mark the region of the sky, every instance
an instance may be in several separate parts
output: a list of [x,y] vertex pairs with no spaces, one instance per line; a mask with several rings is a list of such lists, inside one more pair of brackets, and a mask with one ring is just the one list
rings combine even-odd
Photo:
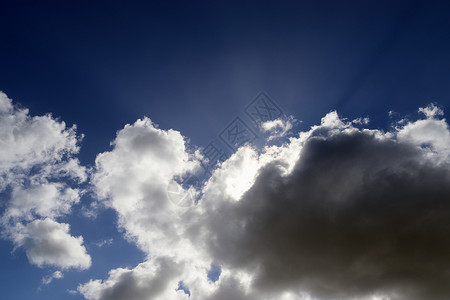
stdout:
[[450,132],[447,119],[450,108],[450,36],[449,3],[443,1],[52,1],[8,0],[0,2],[0,275],[2,299],[146,300],[153,299],[245,299],[392,300],[447,299],[450,294],[448,268],[450,196]]

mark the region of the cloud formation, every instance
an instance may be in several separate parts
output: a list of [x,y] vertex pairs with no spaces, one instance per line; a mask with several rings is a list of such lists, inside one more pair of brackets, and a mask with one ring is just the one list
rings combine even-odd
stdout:
[[28,258],[30,262],[40,267],[45,265],[56,266],[62,268],[68,268],[73,267],[81,269],[85,269],[89,267],[91,263],[91,259],[83,245],[83,240],[82,236],[76,237],[71,236],[69,232],[69,224],[59,223],[51,219],[48,218],[44,219],[37,219],[25,225],[17,224],[13,230],[13,240],[18,247],[24,247]]
[[91,281],[79,289],[88,299],[107,299],[112,300],[131,299],[136,300],[157,299],[175,299],[173,295],[177,295],[176,299],[188,299],[189,297],[182,290],[176,291],[179,282],[175,280],[177,276],[181,271],[181,267],[169,259],[164,258],[160,258],[153,261],[148,261],[140,264],[132,270],[123,268],[116,269],[110,271],[108,279],[104,281],[96,280]]
[[180,209],[168,201],[167,188],[173,177],[181,176],[198,168],[199,164],[194,155],[188,153],[184,138],[179,132],[172,130],[165,131],[157,128],[147,117],[131,125],[127,125],[119,131],[113,143],[113,150],[99,154],[96,159],[96,171],[93,176],[92,182],[97,195],[105,205],[112,208],[119,214],[119,226],[126,230],[127,237],[136,241],[138,246],[145,252],[157,254],[162,254],[170,247],[171,239],[176,239],[179,234],[176,211]]
[[293,127],[293,123],[297,122],[296,121],[291,115],[290,117],[284,118],[280,118],[273,120],[271,120],[264,122],[260,125],[262,132],[266,133],[270,133],[270,135],[267,139],[267,141],[271,141],[271,140],[285,136]]
[[[202,189],[202,197],[195,206],[179,208],[170,202],[164,190],[174,178],[195,170],[196,159],[187,149],[186,141],[178,131],[158,129],[149,119],[140,120],[118,132],[112,151],[99,154],[93,182],[100,198],[119,213],[120,227],[147,255],[147,260],[133,269],[114,269],[106,280],[92,280],[77,289],[88,299],[186,299],[189,295],[193,299],[384,299],[396,300],[443,299],[450,293],[448,286],[449,249],[450,191],[449,126],[435,105],[419,109],[426,119],[403,122],[388,132],[357,127],[365,126],[367,122],[346,122],[335,112],[328,113],[318,125],[291,138],[280,146],[268,146],[259,152],[250,146],[242,147],[216,170]],[[216,280],[209,280],[208,273],[213,265],[221,267]]]
[[55,271],[50,275],[46,276],[42,279],[42,283],[46,285],[50,284],[54,279],[60,279],[64,277],[63,273],[60,271]]
[[385,139],[379,139],[370,134],[357,131],[350,133],[340,133],[329,136],[309,139],[305,144],[300,158],[291,174],[283,177],[279,165],[273,164],[263,168],[255,183],[240,201],[231,205],[223,203],[204,215],[204,222],[206,244],[215,260],[229,268],[248,271],[253,275],[253,287],[259,291],[284,291],[296,286],[321,299],[348,299],[380,293],[391,295],[402,294],[401,299],[420,299],[430,297],[443,300],[450,291],[447,284],[448,274],[446,268],[450,263],[447,253],[450,249],[448,226],[450,214],[450,175],[448,165],[438,166],[424,160],[420,150]]
[[15,248],[23,247],[30,262],[39,266],[51,265],[61,268],[72,268],[87,269],[91,263],[91,259],[83,245],[83,238],[70,236],[68,224],[58,223],[57,219],[70,213],[72,206],[80,201],[81,192],[77,187],[73,187],[87,179],[87,173],[85,168],[81,166],[75,156],[79,150],[78,144],[81,138],[77,136],[75,126],[67,128],[65,123],[54,118],[50,115],[38,116],[30,116],[27,109],[14,106],[11,100],[4,93],[0,92],[0,192],[6,199],[6,205],[0,220],[2,236],[14,242]]

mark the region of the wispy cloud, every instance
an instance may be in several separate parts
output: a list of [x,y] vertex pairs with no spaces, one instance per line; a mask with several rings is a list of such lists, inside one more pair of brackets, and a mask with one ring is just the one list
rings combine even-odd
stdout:
[[99,241],[95,243],[96,246],[100,248],[104,246],[108,246],[112,244],[113,242],[113,238],[108,238],[110,239],[104,239]]
[[60,271],[56,271],[50,275],[46,276],[42,278],[42,282],[44,285],[48,285],[49,284],[55,279],[60,279],[64,277],[62,272]]

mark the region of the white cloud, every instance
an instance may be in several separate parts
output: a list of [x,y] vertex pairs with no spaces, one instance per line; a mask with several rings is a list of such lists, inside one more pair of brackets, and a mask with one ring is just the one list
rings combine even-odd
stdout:
[[[99,154],[96,160],[96,171],[93,176],[92,182],[102,203],[114,209],[118,214],[120,227],[124,229],[126,237],[136,242],[140,249],[147,254],[147,260],[133,269],[118,269],[110,271],[110,276],[106,281],[94,280],[79,287],[79,291],[89,299],[120,299],[132,295],[132,299],[186,299],[186,292],[177,289],[179,282],[183,281],[188,287],[199,286],[196,290],[204,292],[213,288],[207,279],[207,271],[211,263],[210,259],[196,247],[184,233],[186,227],[182,224],[197,217],[196,207],[179,207],[169,200],[167,190],[173,179],[194,171],[199,167],[198,154],[188,152],[185,138],[178,131],[158,129],[149,119],[145,118],[127,126],[118,132],[111,151]],[[172,266],[171,272],[167,273],[166,266]],[[158,287],[167,287],[166,289],[156,288],[154,282],[158,282]]]
[[[216,170],[204,187],[202,197],[197,205],[181,209],[168,201],[165,190],[172,179],[195,168],[196,160],[187,150],[185,140],[178,131],[158,129],[146,118],[119,131],[112,150],[99,155],[93,183],[101,200],[118,212],[120,225],[147,255],[146,261],[131,269],[114,269],[106,280],[94,280],[79,286],[78,290],[88,299],[186,299],[188,295],[177,289],[179,281],[189,290],[192,299],[271,299],[363,299],[416,300],[428,297],[439,300],[445,299],[450,291],[446,284],[446,270],[450,265],[447,253],[450,249],[448,232],[450,209],[450,171],[448,153],[450,142],[446,139],[449,129],[445,119],[438,119],[439,111],[431,107],[422,109],[428,119],[404,123],[402,127],[389,132],[371,129],[358,129],[352,124],[365,125],[365,121],[348,123],[333,111],[322,118],[321,124],[299,134],[280,146],[267,146],[259,153],[249,146],[242,147]],[[220,265],[222,273],[214,283],[206,277],[211,264]],[[432,147],[423,147],[423,143],[429,143]]]
[[109,278],[104,281],[96,280],[92,280],[85,285],[79,286],[78,290],[84,295],[86,299],[93,300],[103,299],[114,300],[128,299],[139,300],[145,300],[152,299],[157,300],[186,299],[190,298],[182,291],[177,291],[178,283],[177,276],[181,270],[181,267],[168,258],[160,258],[145,262],[140,264],[133,269],[120,268],[109,271]]
[[[370,120],[368,117],[364,117],[364,118],[359,117],[359,118],[353,120],[352,123],[355,124],[361,125],[365,125],[369,124]],[[391,111],[390,114],[391,116]]]
[[173,178],[194,170],[200,166],[195,157],[187,152],[184,138],[179,132],[172,130],[167,131],[156,128],[147,117],[131,125],[127,125],[119,131],[113,145],[114,147],[112,151],[99,154],[96,160],[96,170],[92,182],[98,196],[103,199],[104,203],[116,210],[119,216],[119,225],[125,229],[128,237],[136,240],[139,247],[147,253],[160,254],[164,253],[179,233],[176,211],[180,208],[169,202],[167,194],[167,187]]
[[46,184],[33,185],[28,187],[18,186],[14,186],[11,195],[11,199],[8,207],[3,217],[5,219],[31,220],[36,216],[54,218],[69,213],[72,205],[79,202],[80,198],[79,192],[77,189],[73,189],[61,183],[44,183]]
[[3,236],[14,242],[15,247],[24,247],[30,262],[39,266],[51,265],[62,268],[72,267],[84,269],[90,266],[90,258],[82,244],[82,238],[69,236],[69,225],[57,223],[56,218],[69,214],[73,205],[80,201],[81,190],[72,186],[87,180],[87,171],[75,157],[79,150],[78,144],[82,137],[77,136],[75,126],[68,128],[64,122],[54,119],[51,115],[37,116],[30,116],[28,109],[15,107],[12,102],[4,93],[0,92],[0,190],[8,199],[4,212],[0,219]]
[[[0,114],[0,188],[4,188],[8,184],[18,183],[26,178],[30,178],[30,182],[40,181],[43,177],[47,177],[55,173],[64,173],[76,174],[76,179],[85,180],[86,176],[84,168],[80,166],[76,160],[66,160],[66,158],[79,152],[79,148],[77,144],[79,140],[76,135],[76,127],[67,128],[65,123],[54,119],[51,115],[37,116],[31,117],[27,109],[13,107],[11,100],[10,101],[4,93],[0,92],[1,104],[3,108]],[[40,167],[39,172],[30,174],[30,170],[34,167]]]
[[245,146],[241,148],[227,160],[214,172],[206,186],[205,191],[204,191],[206,195],[215,194],[215,195],[219,194],[222,199],[228,198],[237,202],[242,196],[252,185],[256,177],[259,167],[258,155],[256,151],[249,146]]
[[293,127],[293,123],[297,121],[295,120],[292,116],[285,119],[280,118],[275,120],[270,120],[262,123],[261,126],[261,130],[266,133],[269,131],[270,135],[267,139],[268,141],[285,136]]
[[16,245],[25,249],[28,258],[30,262],[40,267],[45,266],[56,266],[64,269],[71,268],[86,269],[90,267],[91,263],[91,259],[83,245],[83,237],[74,237],[69,234],[69,225],[46,218],[41,220],[35,220],[25,225],[18,224],[11,230],[13,234],[13,238]]
[[432,153],[429,154],[439,161],[447,161],[450,154],[450,134],[449,127],[445,119],[437,119],[438,116],[443,114],[442,110],[433,105],[430,105],[424,108],[418,110],[426,115],[427,119],[410,122],[400,128],[397,135],[399,140],[403,142],[408,142],[418,146],[428,148]]
[[60,271],[56,271],[50,275],[46,276],[43,278],[42,279],[42,283],[46,285],[50,284],[54,279],[60,279],[64,277],[62,272]]
[[432,119],[443,115],[444,114],[443,110],[432,103],[433,104],[429,104],[428,106],[423,108],[419,108],[419,110],[418,111],[424,114],[428,119]]

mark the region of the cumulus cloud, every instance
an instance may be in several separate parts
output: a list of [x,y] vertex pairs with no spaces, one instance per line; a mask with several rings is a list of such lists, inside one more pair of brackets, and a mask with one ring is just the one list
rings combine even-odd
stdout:
[[78,144],[82,137],[77,136],[75,126],[68,128],[65,123],[54,118],[50,115],[38,116],[31,116],[26,108],[16,107],[4,93],[0,92],[0,191],[7,200],[0,222],[3,237],[12,240],[16,248],[20,247],[24,248],[30,262],[39,266],[49,265],[64,268],[74,267],[82,269],[89,268],[91,261],[86,251],[81,237],[74,237],[69,234],[69,225],[56,222],[57,218],[64,216],[70,213],[72,206],[80,201],[81,191],[75,186],[87,179],[86,169],[80,165],[78,160],[75,156],[79,150]]
[[205,214],[206,243],[215,259],[231,269],[248,270],[253,276],[255,290],[271,292],[277,290],[281,292],[297,286],[321,299],[348,299],[384,292],[388,295],[396,293],[406,293],[401,299],[422,299],[426,296],[434,295],[433,299],[443,299],[450,292],[444,284],[448,277],[446,267],[450,262],[446,254],[449,250],[447,224],[450,211],[450,176],[448,167],[437,167],[420,159],[422,154],[415,149],[387,140],[379,140],[367,133],[356,132],[351,134],[340,134],[324,139],[310,139],[302,150],[302,155],[294,170],[289,176],[283,177],[276,164],[264,168],[253,186],[242,200],[231,205],[223,204]]
[[61,183],[56,183],[46,183],[31,185],[26,187],[22,186],[15,186],[12,188],[11,197],[8,208],[3,217],[5,219],[15,219],[32,220],[35,216],[48,217],[57,217],[69,213],[72,205],[79,202],[80,198],[79,192],[77,189],[73,189]]
[[16,246],[24,248],[30,262],[40,267],[48,265],[63,268],[68,268],[73,267],[81,269],[85,269],[89,267],[91,263],[91,259],[83,245],[83,240],[82,236],[74,237],[69,234],[69,224],[59,223],[48,218],[35,220],[25,225],[19,223],[11,230],[13,234],[12,237]]
[[[14,107],[11,100],[4,93],[0,92],[0,156],[1,160],[0,169],[0,188],[4,188],[10,184],[19,183],[29,177],[32,183],[46,177],[59,174],[71,174],[75,179],[86,180],[86,175],[83,168],[71,156],[79,151],[78,143],[79,139],[76,135],[76,126],[67,128],[65,123],[54,119],[50,114],[42,116],[30,116],[28,109],[22,108]],[[40,169],[30,174],[31,169],[38,167]]]
[[181,207],[170,201],[168,190],[173,184],[175,178],[180,178],[196,171],[200,165],[198,155],[188,149],[186,139],[177,131],[160,129],[147,117],[121,129],[112,144],[113,150],[97,155],[96,168],[92,178],[92,183],[98,197],[103,204],[114,209],[119,217],[119,227],[124,229],[126,237],[135,242],[139,248],[147,254],[147,260],[133,269],[125,269],[119,268],[111,271],[109,278],[103,281],[95,280],[80,286],[78,290],[88,299],[121,299],[132,296],[133,299],[185,299],[189,294],[178,288],[181,281],[191,289],[193,284],[200,286],[199,291],[206,292],[209,286],[207,272],[212,262],[205,252],[199,251],[184,232],[186,228],[183,219],[187,220],[196,218],[196,206]]
[[177,292],[178,282],[176,279],[181,270],[180,266],[175,263],[170,259],[164,258],[159,258],[154,261],[148,261],[140,264],[132,270],[123,268],[111,270],[108,279],[104,281],[96,280],[92,280],[86,284],[79,287],[79,291],[88,299],[105,299],[112,300],[131,299],[136,300],[159,299],[189,299],[188,295],[184,291],[178,290]]
[[96,171],[93,176],[92,183],[97,194],[104,204],[117,211],[119,218],[119,224],[126,232],[128,238],[135,240],[140,248],[147,253],[164,254],[179,234],[176,211],[180,208],[168,201],[167,188],[173,177],[182,176],[198,168],[199,164],[194,155],[188,153],[183,136],[178,131],[158,129],[147,117],[131,125],[127,125],[119,131],[113,143],[113,150],[99,154],[96,159]]
[[[186,141],[179,132],[159,129],[146,118],[119,131],[112,150],[99,155],[93,183],[101,200],[117,211],[120,225],[147,255],[147,260],[133,269],[114,269],[105,280],[94,280],[79,286],[78,290],[88,299],[185,299],[189,294],[192,299],[364,299],[417,300],[426,298],[445,299],[450,292],[448,285],[449,249],[450,191],[449,128],[439,109],[431,105],[419,110],[427,118],[414,121],[407,121],[390,131],[353,127],[366,122],[347,122],[335,112],[330,112],[316,125],[279,146],[267,146],[260,152],[248,145],[241,148],[215,170],[201,191],[202,196],[196,205],[181,209],[169,202],[164,189],[173,178],[195,169],[196,161],[187,149]],[[213,281],[207,278],[212,266],[219,266],[220,272]],[[187,293],[179,288],[181,282]]]

